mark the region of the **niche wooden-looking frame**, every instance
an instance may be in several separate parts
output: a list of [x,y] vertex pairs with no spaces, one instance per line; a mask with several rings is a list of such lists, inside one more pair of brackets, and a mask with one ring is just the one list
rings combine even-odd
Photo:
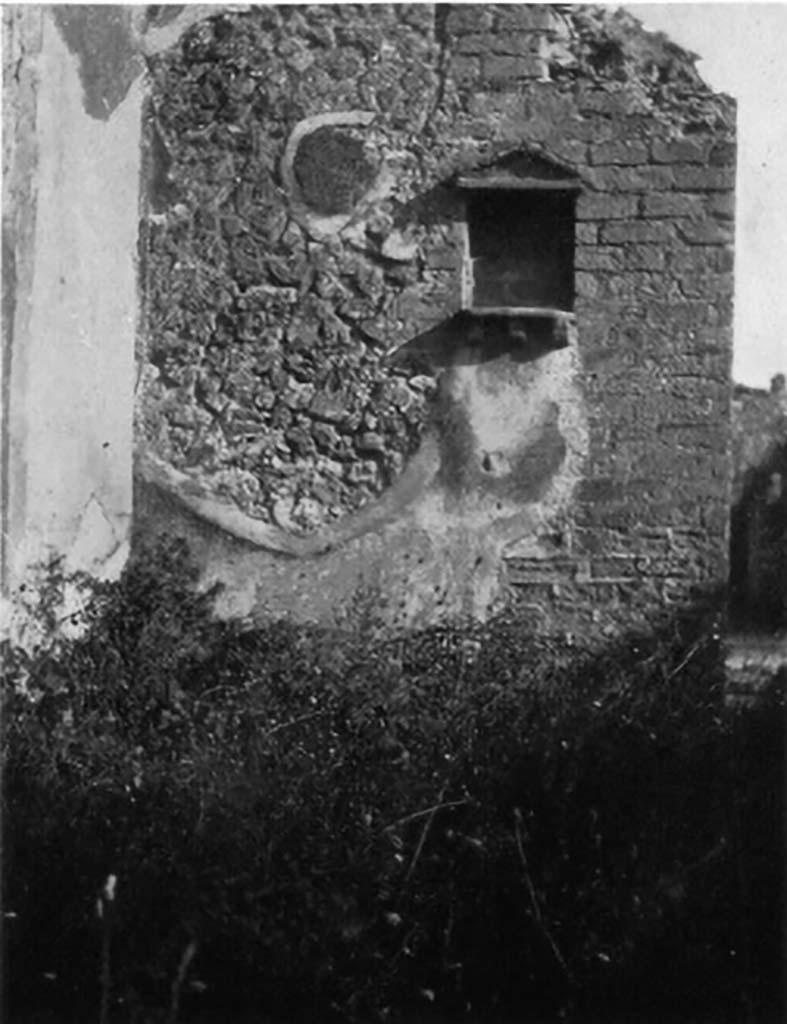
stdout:
[[464,198],[461,304],[465,314],[481,317],[551,320],[564,325],[573,322],[574,294],[575,206],[580,183],[576,176],[538,155],[519,153],[504,158],[496,164],[458,177],[456,183]]

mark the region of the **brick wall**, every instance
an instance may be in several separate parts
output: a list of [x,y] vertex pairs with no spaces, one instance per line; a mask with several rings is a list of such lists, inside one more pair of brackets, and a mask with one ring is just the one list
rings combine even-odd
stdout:
[[[144,257],[147,314],[138,443],[217,492],[226,491],[249,515],[303,533],[345,518],[393,485],[426,437],[445,430],[444,401],[459,393],[450,356],[424,366],[391,363],[386,354],[452,321],[461,304],[462,200],[453,180],[514,152],[538,153],[578,177],[572,386],[553,400],[563,438],[572,417],[585,423],[570,473],[549,463],[551,478],[571,477],[556,503],[519,490],[539,525],[497,543],[490,606],[513,598],[547,632],[610,631],[725,582],[727,558],[733,269],[734,105],[702,84],[688,56],[661,37],[646,35],[628,15],[589,7],[376,5],[261,9],[212,19],[197,27],[178,50],[155,62],[148,125],[149,174]],[[284,160],[292,133],[343,112],[357,118],[324,134],[328,198],[306,194],[319,186],[319,173],[292,186]],[[469,472],[480,501],[492,494],[492,481]],[[488,370],[492,352],[477,357],[476,384]],[[444,464],[433,487],[446,495]],[[533,400],[523,375],[522,403]],[[448,339],[458,352],[468,339]],[[487,529],[470,516],[467,529]],[[470,575],[457,585],[479,588]]]

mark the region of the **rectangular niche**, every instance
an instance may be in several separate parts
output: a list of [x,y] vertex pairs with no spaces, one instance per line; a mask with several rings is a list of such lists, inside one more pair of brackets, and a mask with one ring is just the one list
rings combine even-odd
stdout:
[[466,231],[462,286],[462,306],[473,314],[526,316],[531,315],[566,317],[572,313],[574,305],[574,266],[576,189],[572,182],[548,182],[526,187],[519,183],[515,186],[497,187],[494,180],[463,179],[461,183],[465,194],[465,225]]

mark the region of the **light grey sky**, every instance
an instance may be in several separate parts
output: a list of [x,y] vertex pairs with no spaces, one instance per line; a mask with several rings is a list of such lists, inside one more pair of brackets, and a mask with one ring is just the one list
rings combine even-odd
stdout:
[[787,3],[702,3],[629,3],[622,5],[651,29],[664,31],[674,42],[703,57],[697,68],[708,84],[735,97],[738,102],[738,156],[736,242],[735,381],[766,388],[775,372],[787,372]]

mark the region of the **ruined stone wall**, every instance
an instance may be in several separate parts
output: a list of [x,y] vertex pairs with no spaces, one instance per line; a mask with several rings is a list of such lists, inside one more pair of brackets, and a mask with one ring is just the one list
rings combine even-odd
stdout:
[[[734,151],[734,107],[702,84],[689,57],[661,37],[645,34],[630,17],[584,7],[375,5],[265,8],[214,18],[195,28],[178,49],[153,63],[143,250],[146,327],[140,353],[137,443],[207,493],[227,495],[251,518],[303,535],[351,518],[395,489],[411,464],[428,465],[421,492],[378,533],[304,568],[249,548],[243,572],[248,607],[318,616],[372,580],[408,621],[469,611],[478,615],[515,599],[540,630],[567,632],[613,629],[725,580],[730,473],[729,449]],[[544,352],[456,316],[460,308],[464,215],[456,175],[487,167],[513,153],[537,154],[577,177],[573,323],[565,350]],[[238,585],[240,553],[227,571],[212,557],[213,575]],[[427,357],[405,361],[389,358],[402,345]]]
[[[156,68],[151,109],[151,156],[163,193],[152,191],[152,205],[167,211],[163,221],[150,225],[148,366],[155,368],[145,393],[143,428],[159,452],[178,466],[199,468],[217,488],[226,488],[246,511],[290,529],[312,529],[363,503],[390,483],[417,447],[434,381],[429,375],[388,368],[385,353],[422,327],[424,308],[435,318],[451,304],[452,268],[440,246],[444,227],[427,228],[409,208],[440,176],[418,137],[435,104],[438,81],[432,11],[370,8],[272,8],[241,17],[213,20],[195,30],[179,53]],[[294,187],[286,188],[280,165],[294,127],[308,130],[289,163]],[[302,123],[325,112],[338,116],[338,123]],[[366,125],[382,104],[387,112],[384,125]]]

